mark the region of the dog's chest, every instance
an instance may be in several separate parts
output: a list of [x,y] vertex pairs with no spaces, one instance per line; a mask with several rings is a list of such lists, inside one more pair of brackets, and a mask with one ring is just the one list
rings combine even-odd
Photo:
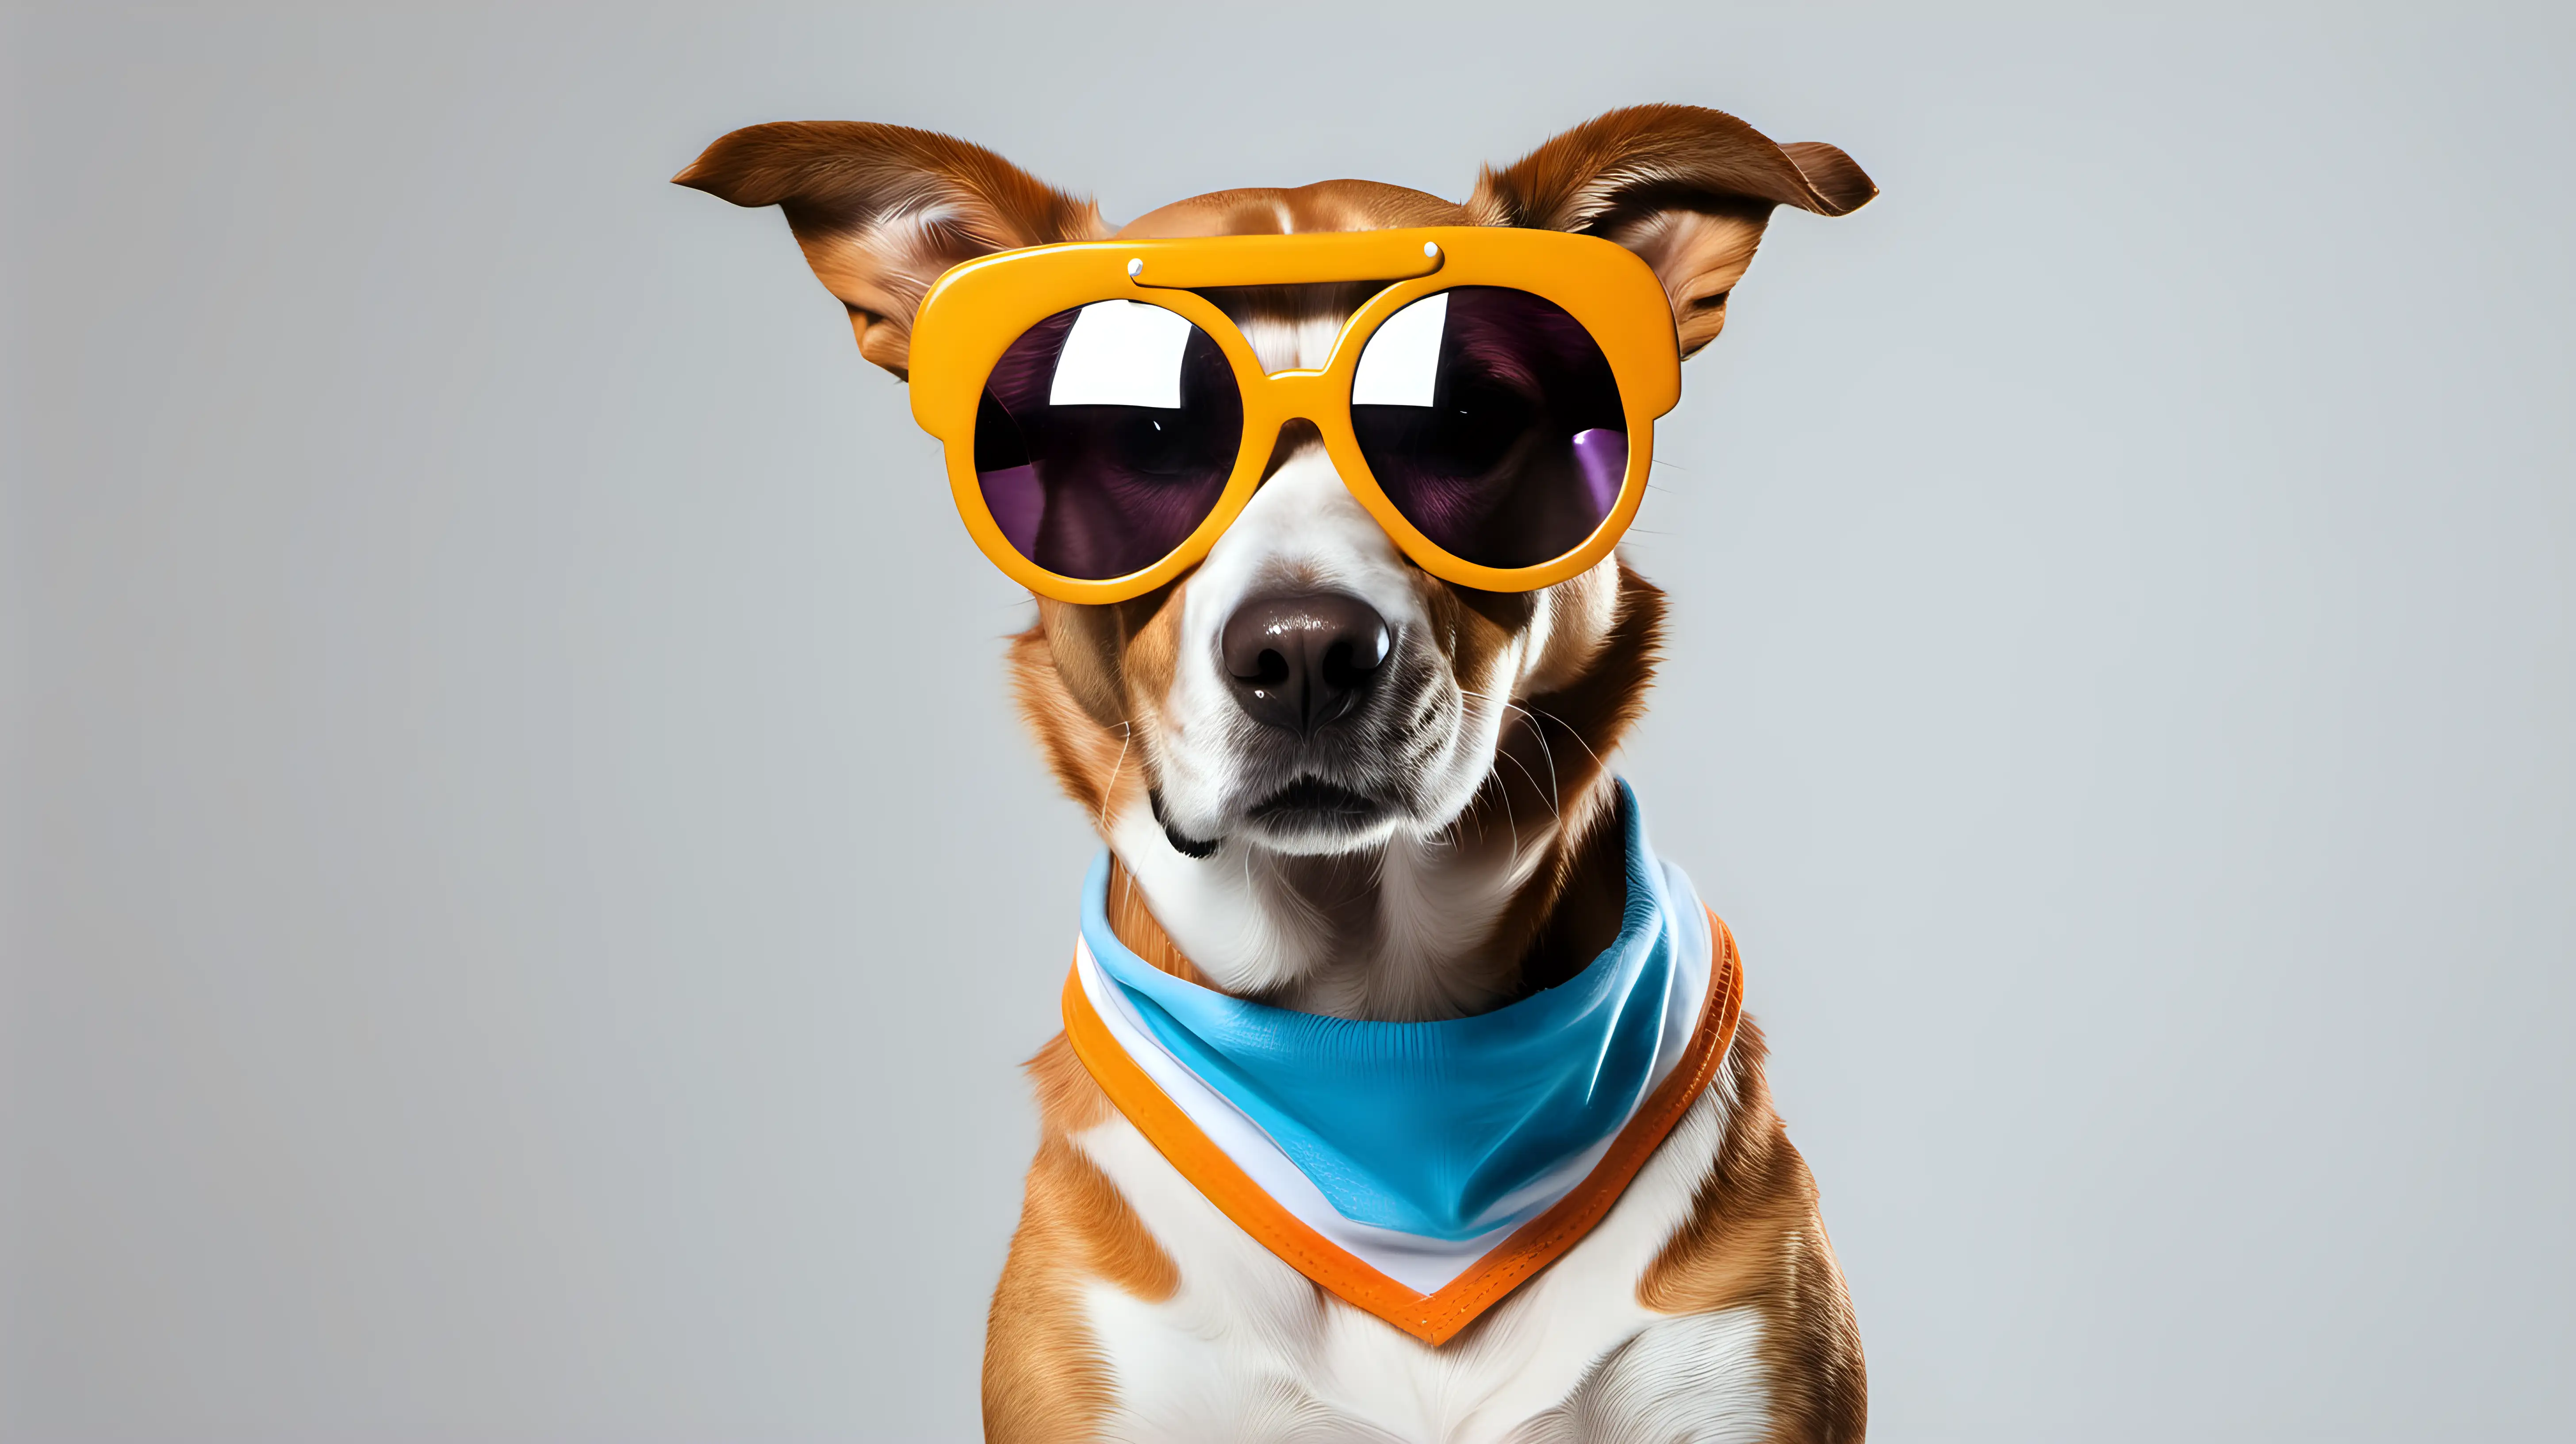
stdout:
[[1084,1131],[1075,1141],[1118,1188],[1177,1267],[1180,1285],[1169,1299],[1150,1303],[1107,1283],[1087,1294],[1088,1322],[1111,1374],[1118,1406],[1100,1437],[1134,1441],[1396,1440],[1470,1444],[1758,1439],[1766,1427],[1760,1318],[1747,1309],[1680,1319],[1648,1311],[1637,1299],[1637,1281],[1686,1215],[1723,1134],[1725,1086],[1703,1095],[1590,1235],[1447,1346],[1434,1349],[1326,1293],[1229,1222],[1121,1116]]

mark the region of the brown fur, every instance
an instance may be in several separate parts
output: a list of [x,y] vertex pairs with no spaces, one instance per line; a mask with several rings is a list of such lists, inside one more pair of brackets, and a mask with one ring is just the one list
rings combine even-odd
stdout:
[[1762,1352],[1769,1370],[1775,1444],[1844,1444],[1864,1438],[1867,1412],[1865,1365],[1847,1293],[1821,1222],[1813,1180],[1773,1106],[1763,1067],[1768,1048],[1756,1023],[1746,1017],[1731,1050],[1729,1068],[1735,1093],[1726,1136],[1694,1200],[1692,1213],[1640,1279],[1637,1296],[1647,1308],[1679,1316],[1751,1305],[1767,1320]]
[[1714,202],[1792,205],[1830,217],[1854,210],[1877,194],[1867,176],[1839,149],[1819,142],[1776,144],[1736,117],[1708,109],[1675,105],[1641,105],[1614,110],[1560,134],[1504,169],[1486,168],[1465,208],[1473,223],[1584,231],[1620,210],[1635,211],[1661,204],[1696,210]]
[[[1644,256],[1667,291],[1685,355],[1714,339],[1776,204],[1837,216],[1866,202],[1876,189],[1842,151],[1818,143],[1775,144],[1730,115],[1679,105],[1615,110],[1552,139],[1508,167],[1485,169],[1465,204],[1366,180],[1210,193],[1153,210],[1115,233],[1143,237],[1294,233],[1455,224],[1545,227],[1604,235]],[[780,204],[815,273],[846,308],[863,356],[902,376],[915,307],[942,270],[993,250],[1111,235],[1092,204],[1048,187],[986,150],[944,136],[878,124],[802,123],[750,127],[722,138],[675,180],[745,206]],[[1640,713],[1661,645],[1662,593],[1614,561],[1555,588],[1553,634],[1458,836],[1491,847],[1545,846],[1552,854],[1508,905],[1484,953],[1504,969],[1498,1000],[1559,981],[1616,933],[1624,890],[1605,759]],[[1735,1095],[1728,1133],[1686,1222],[1639,1281],[1638,1296],[1651,1309],[1681,1315],[1750,1304],[1764,1313],[1777,1441],[1859,1440],[1867,1413],[1861,1354],[1840,1275],[1817,1216],[1814,1186],[1769,1103],[1760,1033],[1746,1020],[1726,1072]],[[994,1299],[984,1379],[988,1437],[1001,1442],[1088,1437],[1116,1402],[1109,1370],[1081,1319],[1081,1289],[1098,1279],[1153,1301],[1178,1287],[1176,1266],[1071,1138],[1110,1117],[1110,1104],[1059,1035],[1029,1063],[1043,1131],[1011,1257]],[[1141,724],[1175,676],[1183,580],[1140,599],[1098,608],[1038,600],[1036,625],[1013,639],[1008,657],[1018,704],[1064,791],[1103,825],[1145,799],[1153,759]],[[1532,621],[1534,598],[1467,592],[1422,576],[1418,585],[1461,677],[1472,677]],[[1253,287],[1214,295],[1236,317],[1347,313],[1367,288]],[[1160,968],[1198,978],[1119,871],[1112,920],[1120,937]],[[1271,469],[1315,440],[1310,426],[1282,436]]]
[[[1123,773],[1130,738],[1124,721],[1104,722],[1082,704],[1057,661],[1058,652],[1044,621],[1013,638],[1008,656],[1014,692],[1023,715],[1066,794],[1098,820],[1106,821]],[[1094,655],[1086,649],[1067,649],[1077,658]]]
[[1172,238],[1240,234],[1288,234],[1470,224],[1466,211],[1454,203],[1408,188],[1360,180],[1333,180],[1290,189],[1253,188],[1214,192],[1174,203],[1142,215],[1117,231],[1120,238]]

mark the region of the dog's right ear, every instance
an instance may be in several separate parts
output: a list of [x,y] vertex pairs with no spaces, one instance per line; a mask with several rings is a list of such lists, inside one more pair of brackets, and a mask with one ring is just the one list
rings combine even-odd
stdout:
[[901,377],[907,376],[909,333],[919,302],[940,275],[960,262],[1002,250],[1106,236],[1096,203],[1053,189],[986,149],[940,134],[887,125],[851,122],[792,122],[751,126],[721,137],[673,180],[745,207],[779,205],[816,276],[846,306],[863,357]]

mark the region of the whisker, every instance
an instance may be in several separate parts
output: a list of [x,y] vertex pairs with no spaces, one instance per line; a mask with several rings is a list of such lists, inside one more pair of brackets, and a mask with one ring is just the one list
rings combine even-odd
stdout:
[[[1507,752],[1498,754],[1513,763],[1531,783],[1534,790],[1538,789],[1539,785],[1533,773],[1516,757]],[[1562,815],[1556,799],[1551,795],[1548,800],[1551,815],[1562,829]]]
[[1561,825],[1561,787],[1549,742],[1544,729],[1528,708],[1516,706],[1512,709],[1520,715],[1520,721],[1527,726],[1540,747],[1550,772],[1550,790],[1552,805],[1556,807]]
[[1519,714],[1532,731],[1541,748],[1551,773],[1551,801],[1559,826],[1563,826],[1561,788],[1553,759],[1553,751],[1545,730],[1536,724],[1542,719],[1562,729],[1582,747],[1595,766],[1604,773],[1610,772],[1607,763],[1575,727],[1561,718],[1543,709],[1526,706],[1462,688],[1462,692],[1499,705]]
[[1606,760],[1597,753],[1580,731],[1560,717],[1541,709],[1525,708],[1524,710],[1553,723],[1564,730],[1581,745],[1597,767],[1605,772],[1609,771]]

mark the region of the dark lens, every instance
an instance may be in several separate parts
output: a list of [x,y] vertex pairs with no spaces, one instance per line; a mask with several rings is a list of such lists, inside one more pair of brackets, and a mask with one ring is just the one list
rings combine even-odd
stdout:
[[1380,325],[1362,353],[1353,392],[1352,419],[1359,446],[1381,488],[1400,512],[1435,543],[1464,560],[1499,568],[1531,567],[1564,556],[1593,534],[1617,500],[1628,466],[1625,413],[1608,360],[1578,321],[1548,300],[1508,288],[1460,287],[1413,302]]
[[1175,312],[1136,302],[1108,301],[1054,315],[1020,336],[997,363],[980,402],[974,456],[984,498],[1003,534],[1022,555],[1058,575],[1087,580],[1113,579],[1149,567],[1171,553],[1213,510],[1237,458],[1242,432],[1242,402],[1231,367],[1213,340]]

